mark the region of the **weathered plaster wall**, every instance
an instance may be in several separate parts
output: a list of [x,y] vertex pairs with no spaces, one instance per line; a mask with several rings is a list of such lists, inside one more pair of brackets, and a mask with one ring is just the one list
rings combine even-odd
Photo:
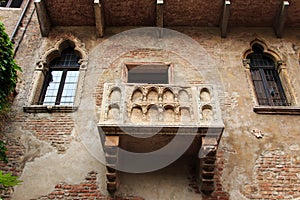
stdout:
[[[225,119],[225,130],[220,147],[225,151],[225,159],[229,161],[225,167],[223,176],[224,184],[228,186],[232,199],[240,199],[238,195],[242,194],[251,199],[281,198],[290,199],[299,197],[299,192],[287,192],[297,190],[299,183],[299,178],[295,178],[297,173],[299,173],[299,165],[297,161],[299,133],[299,125],[298,127],[299,116],[269,115],[256,114],[252,111],[253,105],[253,98],[250,94],[251,88],[248,87],[243,67],[239,62],[242,57],[242,53],[249,44],[252,38],[259,38],[263,40],[281,56],[283,60],[287,60],[287,68],[291,81],[291,85],[297,95],[296,101],[299,102],[299,80],[295,75],[299,73],[298,54],[296,47],[299,43],[295,36],[300,34],[294,30],[286,31],[285,38],[280,40],[274,37],[271,30],[261,29],[253,30],[253,32],[244,32],[243,29],[231,30],[230,36],[223,43],[223,52],[221,56],[222,64],[220,70],[222,74],[225,91],[225,102],[231,101],[230,104],[223,107]],[[263,139],[256,139],[250,132],[254,129],[260,129],[264,134]],[[275,183],[281,183],[279,176],[281,172],[285,173],[284,180],[286,189],[279,188]],[[272,162],[265,157],[267,151],[271,154],[276,154],[277,151],[284,152],[284,155],[271,157]],[[265,178],[268,172],[273,174],[274,181]],[[280,162],[286,155],[289,161],[285,162]],[[249,190],[249,185],[255,185],[254,190]],[[261,168],[263,162],[267,168]],[[270,187],[265,187],[266,182]],[[284,164],[280,167],[278,163]],[[263,178],[258,176],[263,174]]]
[[20,14],[21,16],[22,9],[20,8],[0,8],[0,21],[4,24],[6,32],[10,37],[12,34],[19,19]]
[[[102,95],[102,82],[118,82],[121,78],[121,66],[123,62],[150,61],[165,61],[174,62],[175,83],[212,83],[217,84],[225,128],[219,148],[219,153],[217,161],[216,190],[211,197],[202,197],[193,182],[188,160],[181,160],[167,168],[156,172],[141,175],[121,173],[121,184],[117,195],[122,196],[138,196],[148,199],[260,199],[290,199],[300,197],[300,160],[299,156],[300,144],[299,126],[300,115],[262,115],[253,112],[253,99],[242,61],[244,52],[250,47],[250,42],[257,38],[262,40],[271,48],[276,51],[287,64],[287,69],[298,107],[300,102],[300,69],[298,61],[300,30],[286,30],[283,39],[276,38],[271,29],[231,29],[227,38],[223,39],[219,37],[219,29],[209,28],[179,28],[175,30],[195,40],[197,52],[192,45],[186,45],[185,41],[173,35],[165,35],[170,36],[167,51],[153,50],[158,44],[151,43],[150,36],[144,35],[134,38],[124,35],[115,42],[110,43],[112,36],[125,30],[121,28],[108,28],[104,38],[96,38],[94,28],[90,27],[53,28],[48,38],[41,38],[36,16],[34,15],[19,49],[16,59],[23,69],[17,89],[18,94],[15,99],[11,114],[11,121],[5,129],[3,138],[8,141],[10,162],[2,168],[20,175],[23,183],[15,188],[11,199],[50,199],[54,196],[69,199],[76,198],[70,194],[76,194],[79,199],[87,198],[79,187],[87,187],[93,197],[106,197],[104,157],[97,127],[98,117]],[[71,113],[24,113],[22,108],[28,100],[32,87],[32,76],[37,62],[43,53],[52,47],[62,37],[75,37],[83,43],[88,53],[88,65],[78,111]],[[134,51],[130,48],[124,50],[124,46],[135,44],[139,39],[144,42],[137,49],[145,49],[140,51]],[[264,135],[260,140],[250,133],[254,129],[261,130]]]

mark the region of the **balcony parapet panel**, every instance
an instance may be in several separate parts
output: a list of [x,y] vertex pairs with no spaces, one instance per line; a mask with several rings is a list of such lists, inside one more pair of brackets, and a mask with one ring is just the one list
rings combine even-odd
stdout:
[[221,115],[221,111],[215,86],[208,84],[203,84],[184,86],[180,85],[160,84],[140,84],[124,83],[120,84],[110,83],[105,83],[100,116],[99,127],[103,128],[114,127],[121,127],[129,129],[132,127],[144,128],[144,132],[147,128],[156,127],[167,128],[167,127],[204,128],[223,128],[224,126]]

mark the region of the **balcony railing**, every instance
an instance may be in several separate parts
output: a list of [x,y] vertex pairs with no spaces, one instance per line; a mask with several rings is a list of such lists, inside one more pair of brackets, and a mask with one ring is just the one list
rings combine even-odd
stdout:
[[105,83],[101,110],[99,126],[146,127],[153,127],[157,126],[168,127],[224,127],[223,123],[216,89],[213,85],[203,84],[187,86],[164,84],[137,84],[125,83],[119,84],[109,83]]

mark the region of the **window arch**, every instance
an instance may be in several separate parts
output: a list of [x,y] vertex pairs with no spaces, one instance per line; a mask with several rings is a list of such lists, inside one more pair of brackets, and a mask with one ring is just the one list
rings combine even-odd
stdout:
[[270,106],[287,106],[288,104],[286,96],[284,92],[274,60],[272,56],[264,52],[264,47],[257,43],[252,44],[252,52],[247,57],[250,62],[250,68],[251,76],[255,91],[257,99],[259,105]]

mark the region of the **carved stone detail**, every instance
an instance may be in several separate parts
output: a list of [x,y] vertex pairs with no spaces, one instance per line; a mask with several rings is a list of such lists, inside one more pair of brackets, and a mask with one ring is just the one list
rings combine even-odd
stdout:
[[[223,125],[221,117],[221,114],[216,93],[212,85],[196,85],[189,87],[152,84],[122,84],[105,83],[102,107],[100,115],[100,123],[107,124],[105,123],[118,125],[133,124],[137,123],[147,125],[159,124],[163,125],[167,124],[174,125],[193,125],[197,126],[202,125]],[[118,109],[120,116],[114,120],[107,118],[112,109]],[[153,112],[156,112],[157,117],[153,118]]]

